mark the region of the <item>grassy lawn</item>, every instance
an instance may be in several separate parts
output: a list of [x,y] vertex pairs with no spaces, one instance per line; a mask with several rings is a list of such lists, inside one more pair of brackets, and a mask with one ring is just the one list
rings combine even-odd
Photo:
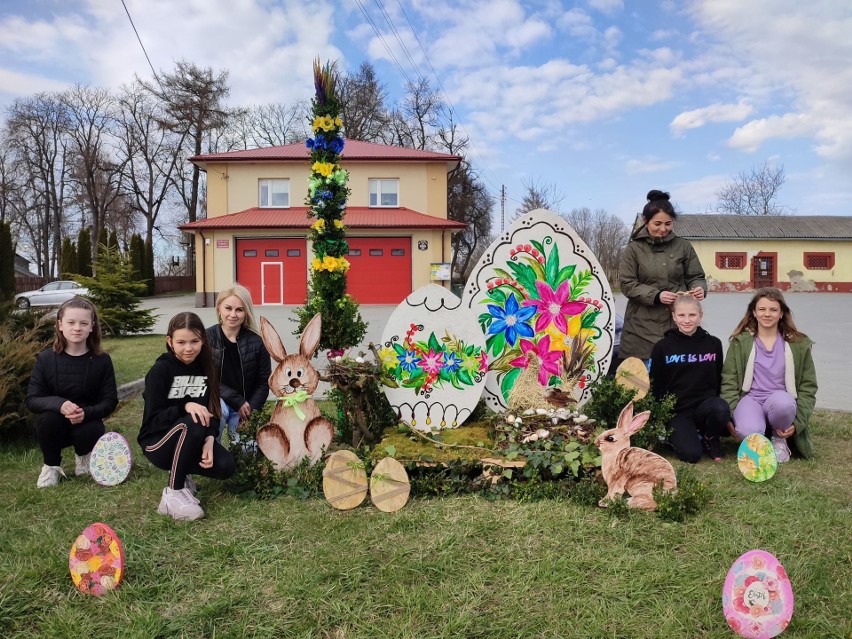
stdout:
[[165,335],[146,335],[142,336],[104,338],[102,343],[104,350],[110,354],[115,368],[117,385],[120,385],[143,378],[158,356],[166,350]]
[[[3,637],[320,637],[324,638],[659,637],[733,637],[721,614],[721,587],[730,564],[747,549],[763,548],[778,556],[791,578],[796,599],[794,618],[784,637],[849,637],[852,630],[852,472],[850,468],[852,417],[820,411],[814,422],[817,462],[790,461],[767,484],[746,483],[736,469],[731,446],[724,464],[700,463],[695,473],[709,485],[714,499],[706,511],[680,525],[638,512],[619,520],[603,510],[564,501],[521,503],[470,497],[413,500],[400,512],[387,515],[368,505],[338,513],[321,500],[298,501],[287,497],[265,502],[242,498],[226,483],[198,479],[205,520],[177,523],[155,513],[167,473],[151,467],[134,443],[142,407],[139,399],[124,403],[108,425],[133,441],[135,462],[129,482],[113,488],[98,487],[90,478],[73,478],[50,490],[34,488],[41,462],[36,448],[0,451],[0,499],[5,517],[0,536],[0,626]],[[75,590],[68,573],[68,554],[75,537],[94,520],[108,523],[122,538],[126,556],[126,580],[116,591],[98,599]],[[70,475],[74,463],[68,450],[63,464]]]

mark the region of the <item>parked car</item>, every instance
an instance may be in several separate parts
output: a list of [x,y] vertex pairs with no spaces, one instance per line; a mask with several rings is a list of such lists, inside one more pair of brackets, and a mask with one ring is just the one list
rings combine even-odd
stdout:
[[39,289],[18,294],[15,298],[15,304],[20,308],[25,309],[31,306],[58,306],[70,299],[76,296],[84,296],[88,294],[88,289],[73,281],[67,280],[57,280],[49,283]]
[[619,356],[619,352],[622,333],[624,321],[622,316],[620,314],[616,314],[612,357],[609,369],[606,376],[612,377],[614,376],[618,365],[620,363]]

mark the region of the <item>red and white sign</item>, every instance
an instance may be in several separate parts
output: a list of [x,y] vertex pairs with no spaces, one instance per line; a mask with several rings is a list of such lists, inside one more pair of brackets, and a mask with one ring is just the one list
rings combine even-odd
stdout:
[[216,242],[216,248],[229,248],[229,240],[227,239],[217,239]]

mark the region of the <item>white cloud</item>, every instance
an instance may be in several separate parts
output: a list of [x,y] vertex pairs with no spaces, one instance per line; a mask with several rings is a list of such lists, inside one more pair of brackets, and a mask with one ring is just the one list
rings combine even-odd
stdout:
[[704,213],[712,210],[717,201],[716,192],[731,178],[721,175],[709,175],[698,179],[674,184],[671,191],[677,212],[688,214]]
[[734,133],[727,142],[729,147],[750,152],[754,152],[767,140],[775,138],[791,138],[805,136],[813,132],[815,128],[812,118],[806,114],[796,113],[791,113],[780,116],[774,116],[750,121],[743,126],[736,129]]
[[728,104],[716,103],[709,106],[684,112],[676,116],[669,125],[675,137],[682,137],[684,130],[699,128],[709,123],[741,121],[750,115],[755,110],[749,103],[741,102],[734,104]]
[[662,172],[671,170],[679,164],[677,161],[665,161],[652,157],[648,157],[641,159],[631,159],[627,161],[625,166],[626,172],[630,175],[636,175]]
[[0,88],[0,94],[7,94],[13,97],[23,97],[44,91],[60,91],[67,87],[67,83],[31,74],[25,74],[0,68]]
[[588,0],[588,4],[591,8],[606,14],[613,14],[623,10],[624,8],[624,4],[623,0]]

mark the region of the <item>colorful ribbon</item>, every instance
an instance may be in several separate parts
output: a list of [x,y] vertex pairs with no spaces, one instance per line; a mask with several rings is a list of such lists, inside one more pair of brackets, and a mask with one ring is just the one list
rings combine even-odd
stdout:
[[311,397],[309,393],[303,390],[300,390],[288,395],[279,397],[276,400],[282,401],[285,407],[292,407],[299,419],[305,419],[305,414],[299,405]]

